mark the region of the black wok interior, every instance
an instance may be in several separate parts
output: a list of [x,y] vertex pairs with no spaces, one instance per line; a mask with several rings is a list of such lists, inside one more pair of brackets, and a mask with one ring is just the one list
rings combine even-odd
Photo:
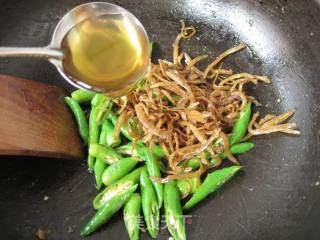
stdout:
[[[298,110],[292,120],[300,126],[301,137],[293,137],[281,134],[256,137],[253,141],[258,144],[253,151],[239,157],[241,163],[245,166],[244,171],[197,207],[187,213],[191,218],[187,225],[188,239],[215,239],[219,240],[248,239],[320,239],[320,67],[320,0],[184,0],[122,0],[113,2],[124,7],[137,16],[145,26],[151,39],[156,43],[153,59],[162,58],[171,59],[171,46],[180,26],[179,20],[184,19],[188,23],[197,26],[198,32],[197,37],[183,44],[184,49],[189,49],[192,56],[207,53],[213,57],[240,42],[245,42],[249,48],[227,59],[224,66],[231,67],[236,70],[269,75],[273,84],[250,88],[250,92],[262,102],[264,106],[257,109],[264,114],[268,112],[278,113],[293,108]],[[51,240],[69,239],[75,240],[82,239],[79,234],[80,229],[94,212],[91,206],[91,202],[96,193],[93,176],[87,171],[85,161],[40,159],[21,157],[0,157],[0,239],[24,240],[35,239],[34,234],[38,227],[50,231],[46,239]],[[87,1],[65,0],[0,0],[0,46],[42,46],[48,44],[55,26],[59,20],[69,9]],[[51,64],[43,61],[30,59],[0,59],[0,73],[18,76],[54,84],[72,90]],[[108,225],[87,239],[128,239],[121,216],[119,213]],[[159,239],[168,239],[168,231],[162,230]],[[141,239],[150,239],[145,232]]]

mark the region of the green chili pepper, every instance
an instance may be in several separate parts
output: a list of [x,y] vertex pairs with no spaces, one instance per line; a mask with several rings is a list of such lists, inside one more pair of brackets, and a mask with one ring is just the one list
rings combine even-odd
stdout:
[[[191,185],[189,181],[185,179],[181,179],[177,180],[177,186],[178,188],[182,199],[188,196],[191,192]],[[166,197],[165,195],[164,198]]]
[[122,145],[117,148],[116,149],[117,152],[123,155],[128,156],[136,157],[138,156],[137,152],[137,148],[133,148],[133,144],[131,141],[130,143],[123,145]]
[[95,121],[99,124],[102,124],[106,118],[109,112],[112,107],[112,103],[111,98],[110,98],[103,94],[96,94],[92,100],[91,103],[92,107],[93,105],[92,110],[91,109]]
[[243,111],[240,113],[240,117],[239,118],[234,124],[232,132],[229,140],[231,146],[236,143],[240,142],[246,134],[248,126],[250,121],[251,113],[251,103],[249,102],[245,107]]
[[[135,157],[137,157],[140,159],[145,161],[144,151],[148,148],[142,143],[140,142],[135,146],[137,147],[133,148],[133,143],[129,143],[121,146],[116,149],[117,152],[123,155]],[[152,150],[153,155],[154,154],[156,158],[160,158],[164,156],[163,153],[162,148],[159,146],[157,145],[156,144]],[[164,164],[160,161],[158,161],[158,164],[161,172],[165,172],[165,168]],[[160,147],[160,151],[159,149]]]
[[[147,168],[149,176],[161,178],[161,174],[159,164],[157,159],[153,153],[151,153],[147,148],[144,150],[144,154]],[[161,208],[163,201],[163,184],[158,182],[152,181],[152,185],[153,185],[156,192],[159,206],[159,210]]]
[[[144,156],[144,149],[148,148],[147,147],[146,145],[141,142],[139,142],[137,143],[135,148],[133,148],[133,143],[131,142],[129,143],[121,146],[116,149],[120,154],[132,156],[138,156],[142,158],[142,159],[146,158]],[[165,155],[160,145],[154,145],[151,151],[157,158],[164,158],[165,156]]]
[[116,182],[106,188],[101,192],[97,195],[93,201],[93,205],[94,209],[98,209],[102,207],[106,202],[111,201],[109,200],[114,198],[113,197],[122,192],[126,192],[132,186],[138,183],[140,176],[141,171],[147,167],[143,166],[133,171],[122,178]]
[[201,185],[201,181],[200,177],[193,177],[189,179],[189,181],[191,185],[191,192],[192,194],[196,192],[196,191]]
[[[193,169],[194,170],[199,168],[200,167],[200,163],[201,161],[200,156],[196,156],[183,163],[183,165],[181,166],[188,167],[189,167]],[[205,156],[207,160],[211,160],[211,154],[209,152],[205,151]]]
[[178,188],[175,180],[165,183],[164,188],[164,203],[166,222],[169,231],[173,238],[173,239],[178,240],[182,240],[186,239],[186,234],[184,221],[182,209],[180,201],[180,197]]
[[[102,121],[108,110],[107,108],[110,108],[111,104],[111,102],[109,98],[102,94],[96,94],[93,98],[91,102],[92,107],[91,112],[89,118],[89,148],[90,150],[91,145],[94,144],[98,143],[99,139],[101,125]],[[88,160],[89,171],[90,170],[94,170],[95,162],[95,156],[91,156],[93,155],[89,151]]]
[[107,119],[102,126],[102,128],[105,128],[105,130],[107,133],[107,146],[116,147],[120,145],[121,144],[121,140],[120,136],[115,137],[114,132],[115,132],[115,128],[111,121]]
[[80,135],[83,141],[83,142],[85,146],[88,142],[89,132],[88,128],[88,124],[84,113],[81,107],[77,101],[69,97],[65,97],[65,100],[67,104],[73,113],[77,123]]
[[189,194],[193,193],[198,189],[201,184],[201,181],[199,177],[191,177],[193,178],[189,178],[181,179],[177,180],[177,186],[181,195],[182,198],[184,198],[188,196]]
[[[240,142],[242,143],[237,143],[231,146],[230,149],[230,150],[232,154],[242,154],[251,150],[255,145],[254,143],[250,142]],[[222,159],[225,159],[226,157],[224,153],[221,153],[219,154]]]
[[218,170],[217,170],[207,175],[207,176],[204,181],[200,186],[195,192],[189,201],[184,205],[184,209],[189,209],[191,208],[202,200],[210,194],[217,190],[217,189],[227,181],[238,171],[243,167],[240,166],[233,166],[225,168]]
[[89,148],[89,155],[94,157],[97,158],[104,160],[106,163],[111,164],[114,162],[118,161],[119,159],[123,158],[120,154],[111,147],[100,145],[102,144],[91,144]]
[[[132,136],[130,136],[128,128],[128,126],[124,124],[124,125],[121,126],[120,131],[127,139],[132,141],[133,140]],[[109,118],[115,127],[116,124],[118,119],[118,115],[112,111],[109,111],[108,116],[108,120]]]
[[124,205],[133,193],[137,188],[139,184],[136,184],[132,186],[125,192],[120,193],[101,207],[99,210],[83,228],[81,231],[81,236],[86,236],[90,234],[99,228],[104,224]]
[[182,98],[182,97],[178,95],[173,95],[175,96],[171,96],[174,101],[174,102],[169,98],[165,96],[164,95],[163,99],[166,100],[169,104],[174,106],[176,103],[177,102]]
[[152,149],[151,148],[152,153],[156,156],[154,157],[160,158],[164,158],[166,156],[161,146],[157,145],[154,145]]
[[96,159],[94,166],[94,171],[96,183],[96,188],[99,190],[101,187],[103,182],[102,179],[103,173],[107,167],[107,163],[104,160],[100,159]]
[[140,180],[140,184],[142,200],[142,208],[144,216],[145,221],[148,229],[148,231],[152,238],[156,238],[158,236],[159,230],[160,211],[159,206],[157,201],[157,197],[150,179],[148,174],[146,170],[145,169],[141,171]]
[[[98,143],[99,139],[101,125],[110,109],[112,107],[112,103],[111,99],[102,94],[96,94],[91,101],[92,108],[91,111],[89,119],[89,149],[92,144],[94,144]],[[88,164],[90,171],[94,170],[95,162],[95,156],[92,156],[92,155],[89,150],[88,160]],[[102,163],[98,163],[97,168],[98,168],[102,167]]]
[[200,161],[201,163],[200,157],[196,157],[192,158],[189,160],[185,162],[186,163],[182,165],[185,167],[189,167],[193,169],[191,170],[195,170],[199,168],[200,166]]
[[105,145],[113,147],[116,147],[120,145],[121,144],[121,140],[120,136],[117,138],[114,137],[114,126],[110,120],[106,118],[102,125],[102,131],[101,129],[100,139],[102,138],[105,142],[104,146]]
[[140,216],[141,202],[141,197],[139,193],[133,193],[127,202],[124,206],[123,211],[124,220],[125,224],[129,237],[130,240],[139,240],[140,230],[140,222],[141,214]]
[[105,123],[110,121],[107,119],[106,118],[101,127],[101,131],[99,137],[99,144],[105,145],[108,146],[110,145],[107,145],[107,138],[108,132],[106,127],[107,123]]
[[77,90],[76,90],[71,93],[71,97],[75,100],[80,104],[83,103],[90,102],[92,99],[96,94],[97,93],[86,90],[80,89],[79,89]]
[[90,155],[88,155],[87,162],[89,171],[91,172],[94,171],[95,162],[95,158]]
[[105,169],[102,178],[103,183],[107,186],[113,183],[124,176],[132,170],[137,164],[139,160],[137,158],[131,157],[127,157],[129,158],[123,158],[115,162]]
[[[187,167],[189,167],[193,169],[194,170],[199,168],[200,166],[201,159],[200,156],[196,156],[192,158],[185,162],[184,162],[182,166]],[[212,159],[211,158],[211,154],[209,152],[205,151],[205,158],[208,160]]]
[[251,150],[255,145],[254,143],[250,142],[243,142],[235,144],[230,147],[230,150],[232,154],[242,154]]
[[[94,119],[94,117],[92,111],[91,112],[89,118],[89,137],[88,141],[89,149],[93,143],[94,144],[98,143],[99,140],[100,126]],[[90,171],[94,170],[95,161],[95,157],[93,156],[89,153],[88,156],[88,166]]]
[[[240,142],[242,143],[237,143],[231,146],[230,149],[231,153],[234,154],[242,154],[251,150],[255,145],[254,143],[250,142]],[[194,157],[187,161],[183,164],[184,167],[188,167],[192,168],[192,170],[198,169],[200,166],[200,157]],[[216,160],[215,159],[211,159],[211,156],[207,155],[206,157],[208,161],[209,159],[211,163],[214,164]],[[223,154],[225,153],[220,153],[220,157],[223,159],[227,157]]]
[[167,173],[165,164],[161,161],[158,161],[158,165],[161,172],[166,174]]
[[[101,188],[102,184],[102,177],[103,173],[107,166],[107,164],[105,160],[97,158],[94,167],[95,178],[96,180],[96,186],[98,190]],[[102,126],[101,131],[99,139],[99,144],[103,145],[107,145],[107,133],[106,129]],[[107,119],[104,121],[108,121]]]

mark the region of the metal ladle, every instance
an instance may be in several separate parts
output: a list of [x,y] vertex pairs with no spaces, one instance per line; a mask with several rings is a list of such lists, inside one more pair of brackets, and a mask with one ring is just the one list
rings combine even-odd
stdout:
[[[74,8],[64,15],[55,28],[52,39],[49,45],[45,47],[33,47],[29,48],[13,47],[0,47],[0,57],[32,57],[45,59],[52,63],[57,69],[64,79],[75,87],[93,91],[101,92],[103,90],[97,86],[93,87],[85,83],[66,74],[63,67],[63,53],[61,49],[61,44],[68,31],[81,22],[92,17],[96,17],[104,15],[112,15],[116,16],[120,14],[124,15],[128,19],[135,30],[143,32],[148,43],[149,41],[147,34],[143,26],[137,18],[124,8],[110,3],[100,2],[93,2],[80,5]],[[125,89],[118,89],[117,93],[110,93],[114,95],[120,95],[126,91]],[[143,75],[147,72],[148,64],[145,64],[145,71]],[[139,76],[135,82],[136,82],[144,76]]]

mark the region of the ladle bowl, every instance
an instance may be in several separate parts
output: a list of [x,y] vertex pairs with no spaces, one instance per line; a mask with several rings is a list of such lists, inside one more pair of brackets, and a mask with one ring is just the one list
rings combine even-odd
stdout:
[[[84,82],[69,75],[64,71],[62,58],[64,54],[61,49],[61,43],[68,32],[75,26],[81,22],[93,17],[98,17],[104,15],[115,15],[123,14],[128,19],[135,30],[143,31],[145,40],[146,38],[149,44],[149,40],[147,34],[142,24],[135,16],[125,9],[114,4],[103,2],[93,2],[80,5],[71,10],[61,18],[54,31],[50,44],[44,47],[34,47],[30,48],[14,47],[0,47],[0,57],[31,57],[45,59],[52,63],[57,69],[64,79],[75,87],[98,92],[104,92],[103,89],[96,86],[94,87]],[[108,93],[111,95],[122,95],[131,88],[143,78],[148,68],[148,64],[144,64],[145,72],[140,76],[129,86],[124,89],[120,89],[116,92]]]

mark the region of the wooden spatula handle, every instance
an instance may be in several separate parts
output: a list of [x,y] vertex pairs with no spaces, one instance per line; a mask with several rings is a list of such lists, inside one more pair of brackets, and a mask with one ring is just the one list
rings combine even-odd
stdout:
[[73,117],[64,102],[65,91],[57,87],[39,82],[5,75],[0,75],[0,155],[13,155],[36,156],[58,158],[62,158],[83,159],[82,145],[75,124]]

